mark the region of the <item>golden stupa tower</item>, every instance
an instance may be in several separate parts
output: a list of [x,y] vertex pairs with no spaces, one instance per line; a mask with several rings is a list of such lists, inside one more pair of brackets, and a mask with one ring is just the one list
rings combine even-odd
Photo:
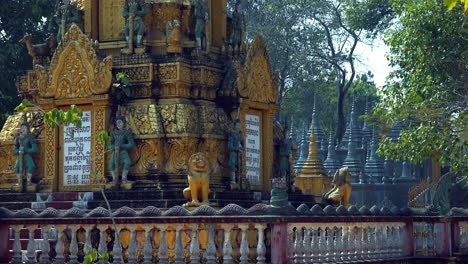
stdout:
[[301,190],[303,194],[320,196],[326,192],[331,186],[331,180],[327,175],[324,167],[322,162],[319,157],[317,147],[315,135],[312,130],[310,137],[309,151],[307,159],[304,164],[300,173],[295,179],[295,185]]

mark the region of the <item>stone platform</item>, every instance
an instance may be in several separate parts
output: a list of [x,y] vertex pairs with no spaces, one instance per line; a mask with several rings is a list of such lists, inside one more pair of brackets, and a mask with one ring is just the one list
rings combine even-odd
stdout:
[[[111,209],[114,209],[126,206],[136,209],[142,209],[148,206],[154,206],[163,210],[177,205],[181,205],[187,202],[184,198],[181,190],[162,190],[112,191],[106,190],[105,194],[109,202]],[[67,209],[78,206],[72,202],[82,200],[85,193],[76,192],[54,193],[51,195],[43,193],[42,194],[28,193],[14,193],[0,192],[0,207],[4,207],[10,210],[19,210],[25,208],[30,208],[40,211],[48,207],[52,207],[58,209]],[[269,194],[265,193],[249,191],[212,191],[209,196],[210,206],[217,208],[221,208],[229,204],[233,203],[245,208],[249,208],[254,205],[260,203],[269,204]],[[98,207],[108,208],[101,192],[96,192],[87,194],[88,198],[92,195],[92,199],[88,200],[85,209],[91,210]],[[289,194],[289,200],[292,205],[296,207],[303,203],[305,203],[311,207],[314,203],[314,196],[310,195],[303,195],[299,193]],[[38,204],[38,200],[37,196],[41,196],[42,204]],[[47,201],[48,197],[52,197],[51,201]]]

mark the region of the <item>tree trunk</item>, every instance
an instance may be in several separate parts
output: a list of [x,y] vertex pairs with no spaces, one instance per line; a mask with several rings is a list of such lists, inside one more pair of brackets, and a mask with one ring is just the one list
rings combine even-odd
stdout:
[[345,125],[344,106],[344,102],[346,93],[344,92],[340,89],[338,92],[337,112],[337,119],[338,117],[337,124],[335,138],[335,142],[339,143],[340,142],[341,142],[346,128]]

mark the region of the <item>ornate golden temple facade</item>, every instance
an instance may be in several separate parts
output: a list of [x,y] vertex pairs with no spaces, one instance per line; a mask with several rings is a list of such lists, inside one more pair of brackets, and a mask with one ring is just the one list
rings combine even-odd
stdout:
[[[162,179],[172,184],[186,185],[186,169],[188,157],[200,151],[208,157],[211,169],[210,189],[221,190],[227,188],[229,181],[227,134],[232,128],[235,119],[239,119],[243,136],[246,141],[246,130],[251,130],[245,118],[254,118],[257,123],[258,141],[253,153],[258,156],[256,165],[258,175],[253,175],[250,190],[269,191],[269,180],[274,172],[273,117],[277,111],[277,78],[272,71],[265,44],[259,35],[250,44],[232,48],[227,41],[232,27],[227,16],[226,0],[207,0],[209,15],[205,25],[206,41],[204,49],[198,51],[195,36],[194,2],[187,0],[149,0],[143,1],[148,13],[144,18],[144,53],[123,54],[122,50],[127,44],[124,31],[125,21],[122,13],[126,0],[83,0],[76,1],[81,13],[81,22],[69,28],[47,63],[37,64],[24,75],[19,77],[18,86],[19,95],[35,104],[26,115],[39,146],[39,153],[33,156],[36,166],[32,181],[39,185],[41,191],[79,191],[96,190],[98,184],[107,182],[109,175],[107,146],[96,140],[99,132],[112,130],[116,104],[111,99],[112,76],[119,72],[126,73],[131,83],[131,100],[125,105],[119,106],[119,113],[126,117],[127,125],[134,134],[136,146],[131,152],[132,163],[128,177],[136,182],[136,188],[156,187]],[[67,110],[73,103],[89,115],[89,130],[83,140],[88,142],[88,156],[95,174],[77,184],[67,181],[64,175],[67,168],[67,146],[63,128],[53,128],[42,123],[43,112],[56,108]],[[23,118],[20,113],[9,117],[0,135],[2,150],[0,154],[0,188],[8,189],[16,182],[13,170],[15,159],[13,148],[18,129]],[[249,174],[248,156],[245,148],[242,157],[242,178]],[[177,20],[177,32],[168,32],[168,25]]]

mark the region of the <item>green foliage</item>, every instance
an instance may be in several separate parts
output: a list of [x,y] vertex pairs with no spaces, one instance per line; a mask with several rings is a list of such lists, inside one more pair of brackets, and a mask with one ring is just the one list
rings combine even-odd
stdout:
[[355,30],[366,30],[366,36],[370,38],[376,38],[378,34],[389,27],[395,15],[392,8],[391,4],[391,0],[347,0],[345,8],[346,12],[346,18],[349,24],[349,26]]
[[72,124],[78,128],[82,127],[82,121],[81,119],[82,115],[82,111],[75,105],[71,105],[69,111],[65,112],[56,108],[55,108],[50,111],[45,113],[44,116],[44,123],[48,124],[53,128],[55,128],[61,125],[63,125],[67,126],[71,124]]
[[[78,128],[82,127],[82,121],[81,119],[82,115],[82,111],[75,105],[71,105],[70,110],[66,112],[62,110],[55,108],[50,111],[44,113],[44,123],[49,124],[53,129],[61,125],[68,125],[72,124]],[[23,99],[19,105],[15,107],[15,111],[20,112],[28,112],[29,108],[34,106],[27,99]]]
[[468,151],[467,138],[467,106],[468,98],[464,87],[466,80],[466,70],[468,66],[468,37],[467,18],[460,12],[449,12],[442,2],[438,0],[428,0],[415,2],[406,0],[394,0],[393,8],[399,17],[400,25],[388,33],[387,44],[391,47],[389,59],[394,69],[390,75],[391,79],[382,91],[383,99],[376,109],[375,113],[386,126],[395,120],[403,121],[409,128],[403,130],[399,141],[395,142],[386,139],[384,144],[380,144],[379,152],[392,159],[401,159],[405,157],[414,162],[419,162],[431,157],[438,157],[442,164],[448,164],[454,173],[467,173],[467,158]]
[[455,0],[444,0],[444,2],[449,10],[455,9],[454,8],[458,5],[456,4],[461,3],[463,6],[464,12],[467,13],[468,13],[468,0],[459,0],[461,1]]
[[107,131],[104,131],[100,132],[97,136],[97,140],[105,145],[109,145],[110,141],[110,137]]
[[11,114],[15,106],[19,104],[16,85],[17,77],[27,70],[32,68],[32,60],[27,51],[26,47],[18,42],[27,32],[33,35],[33,43],[40,43],[44,41],[48,32],[46,31],[48,18],[53,15],[55,1],[45,0],[9,0],[1,2],[0,9],[0,82],[2,86],[0,94],[0,128],[9,114]]
[[128,76],[124,73],[122,72],[118,72],[113,79],[112,87],[110,92],[111,98],[115,105],[126,105],[128,102],[131,96],[131,88]]
[[93,248],[90,253],[89,250],[86,246],[84,250],[85,256],[85,257],[82,263],[85,264],[91,264],[95,262],[100,259],[104,262],[108,262],[110,258],[109,253],[107,252],[103,252],[100,257],[96,249]]

